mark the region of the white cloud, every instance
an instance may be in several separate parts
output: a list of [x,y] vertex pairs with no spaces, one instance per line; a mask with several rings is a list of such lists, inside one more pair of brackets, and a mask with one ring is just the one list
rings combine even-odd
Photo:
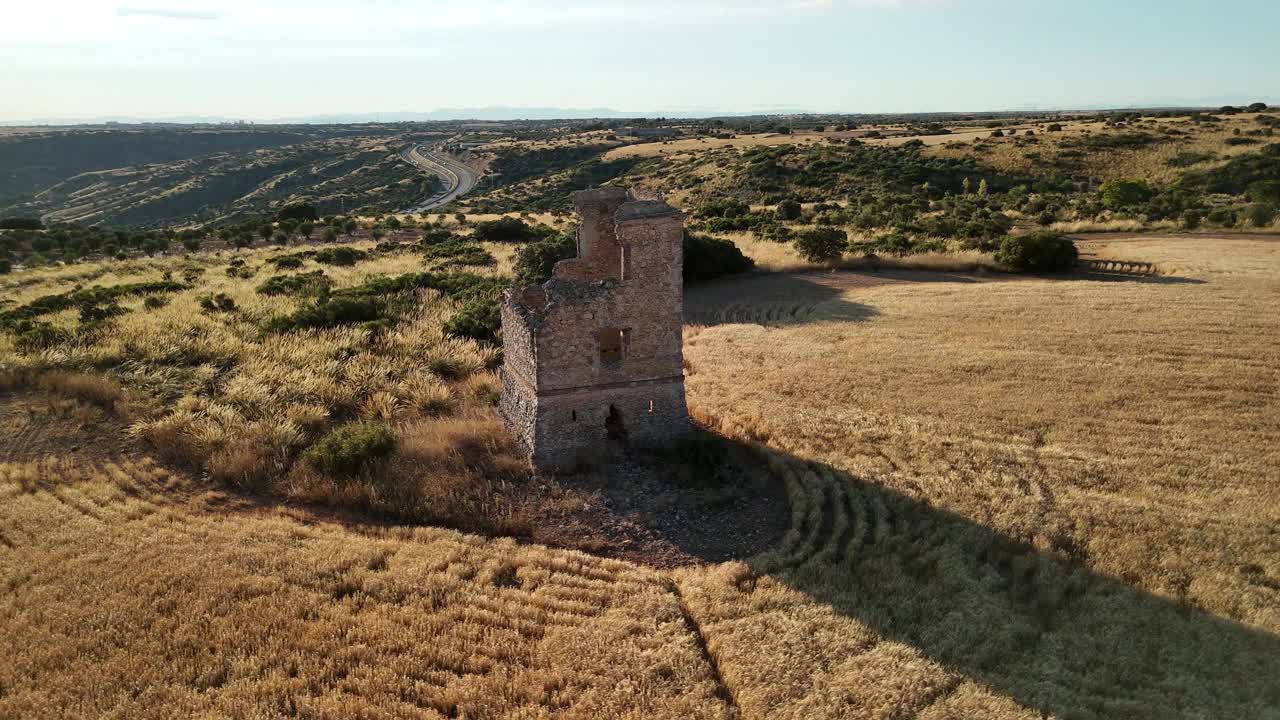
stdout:
[[185,20],[217,20],[222,16],[216,12],[170,8],[148,7],[134,7],[122,6],[117,11],[117,15],[123,17],[133,16]]

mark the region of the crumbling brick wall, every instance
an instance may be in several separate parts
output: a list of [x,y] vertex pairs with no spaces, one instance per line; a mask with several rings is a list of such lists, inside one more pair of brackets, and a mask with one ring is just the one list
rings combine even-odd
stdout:
[[557,263],[553,277],[540,287],[514,288],[506,293],[502,310],[504,359],[501,411],[508,428],[538,466],[570,464],[579,454],[598,450],[610,443],[664,445],[688,432],[689,426],[683,380],[682,333],[682,253],[683,219],[678,211],[662,202],[637,200],[620,188],[603,188],[573,194],[579,216],[578,257]]

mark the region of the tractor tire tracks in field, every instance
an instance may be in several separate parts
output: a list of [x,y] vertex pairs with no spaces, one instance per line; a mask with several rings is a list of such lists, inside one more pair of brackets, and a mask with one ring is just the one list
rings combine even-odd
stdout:
[[708,668],[712,679],[716,686],[716,694],[729,708],[729,718],[741,718],[741,711],[733,693],[726,682],[717,661],[709,648],[700,624],[691,611],[676,581],[668,577],[666,581],[668,591],[675,597],[679,609],[686,629],[694,639],[695,645]]

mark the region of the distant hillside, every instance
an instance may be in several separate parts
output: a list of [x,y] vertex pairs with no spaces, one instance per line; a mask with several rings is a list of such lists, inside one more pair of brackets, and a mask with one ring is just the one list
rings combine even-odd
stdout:
[[362,127],[276,127],[268,129],[92,129],[0,136],[0,216],[40,216],[49,220],[118,225],[155,225],[205,221],[269,211],[284,203],[302,198],[336,212],[360,208],[379,211],[398,209],[420,195],[420,173],[398,159],[397,150],[409,140],[397,140],[392,129]]
[[161,130],[93,130],[54,132],[0,137],[0,206],[15,204],[29,199],[40,190],[80,173],[169,162],[218,152],[243,152],[301,142],[309,138],[300,132],[240,130]]

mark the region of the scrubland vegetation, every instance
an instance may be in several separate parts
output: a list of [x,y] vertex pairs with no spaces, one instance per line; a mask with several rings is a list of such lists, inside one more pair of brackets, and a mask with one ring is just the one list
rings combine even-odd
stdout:
[[[611,160],[608,148],[639,148],[600,126],[496,140],[488,161],[504,178],[458,207],[429,216],[331,214],[297,196],[263,214],[170,230],[18,225],[2,229],[10,270],[0,278],[0,524],[0,717],[316,717],[949,718],[1274,717],[1280,704],[1280,487],[1279,243],[1265,234],[1276,180],[1264,114],[1221,114],[1222,118],[1017,119],[864,124],[825,118],[820,128],[720,124],[711,131],[770,140]],[[653,500],[668,518],[695,517],[694,498],[731,518],[715,535],[743,534],[776,518],[782,537],[723,562],[685,546],[674,570],[628,545],[663,528],[638,512],[619,519],[614,539],[586,522],[618,499],[570,477],[535,475],[516,452],[496,416],[497,294],[510,283],[541,282],[575,248],[562,193],[603,177],[669,192],[687,210],[685,380],[700,439],[648,461],[654,481],[624,463],[582,469],[599,484],[669,487]],[[1075,258],[1153,262],[1156,274],[1071,272]],[[1061,232],[1115,227],[1196,232],[1068,241]],[[779,516],[735,515],[742,492],[765,494]]]

